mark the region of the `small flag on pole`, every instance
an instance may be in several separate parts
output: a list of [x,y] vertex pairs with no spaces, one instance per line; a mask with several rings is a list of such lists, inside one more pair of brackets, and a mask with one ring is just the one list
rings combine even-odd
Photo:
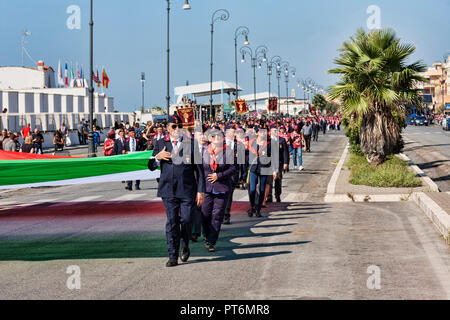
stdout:
[[68,71],[68,66],[66,62],[65,67],[65,86],[67,87],[69,86]]
[[62,73],[60,58],[58,61],[58,85],[59,87],[63,87],[64,85],[64,81]]
[[104,88],[108,88],[109,84],[110,81],[105,69],[103,69],[102,76],[102,84]]

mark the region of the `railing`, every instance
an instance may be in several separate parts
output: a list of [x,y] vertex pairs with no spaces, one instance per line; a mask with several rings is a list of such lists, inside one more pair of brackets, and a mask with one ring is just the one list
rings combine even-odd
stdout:
[[[32,129],[37,128],[43,132],[53,132],[60,128],[63,121],[69,130],[76,130],[78,123],[82,120],[89,120],[89,113],[70,113],[66,114],[58,113],[50,114],[46,113],[34,114],[22,114],[0,113],[0,130],[6,129],[15,132],[19,132],[24,127],[30,124]],[[134,117],[132,113],[99,113],[94,115],[94,119],[97,119],[97,125],[103,129],[113,127],[116,120],[133,123],[131,122],[135,121]]]

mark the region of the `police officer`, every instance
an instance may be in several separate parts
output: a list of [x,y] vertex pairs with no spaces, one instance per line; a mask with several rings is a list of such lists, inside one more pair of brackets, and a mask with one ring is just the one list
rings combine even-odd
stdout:
[[150,159],[149,164],[149,169],[154,171],[161,165],[161,172],[157,196],[162,198],[167,217],[166,228],[166,235],[169,257],[166,267],[172,267],[178,265],[179,250],[181,244],[181,261],[186,262],[190,255],[189,245],[191,226],[191,213],[195,205],[201,206],[204,200],[205,186],[204,182],[205,180],[201,164],[195,164],[194,159],[194,144],[188,135],[183,134],[181,119],[175,115],[170,117],[167,125],[168,135],[163,139],[157,141],[154,151],[155,156]]

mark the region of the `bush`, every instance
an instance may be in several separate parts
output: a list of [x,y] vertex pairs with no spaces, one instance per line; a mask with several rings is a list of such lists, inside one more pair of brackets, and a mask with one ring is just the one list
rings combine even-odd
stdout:
[[377,166],[369,166],[369,165],[364,155],[351,154],[350,160],[347,165],[351,170],[350,183],[354,185],[363,185],[375,187],[395,187],[399,188],[412,187],[420,187],[422,184],[420,179],[415,176],[417,175],[408,170],[409,164],[406,162],[394,156],[388,156],[386,161],[384,163]]

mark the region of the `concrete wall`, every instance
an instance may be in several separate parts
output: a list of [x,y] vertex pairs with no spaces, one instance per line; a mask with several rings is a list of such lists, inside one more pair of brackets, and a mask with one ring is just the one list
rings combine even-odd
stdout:
[[33,68],[13,67],[0,67],[0,89],[20,89],[43,88],[45,85],[45,72],[42,70],[38,70]]

